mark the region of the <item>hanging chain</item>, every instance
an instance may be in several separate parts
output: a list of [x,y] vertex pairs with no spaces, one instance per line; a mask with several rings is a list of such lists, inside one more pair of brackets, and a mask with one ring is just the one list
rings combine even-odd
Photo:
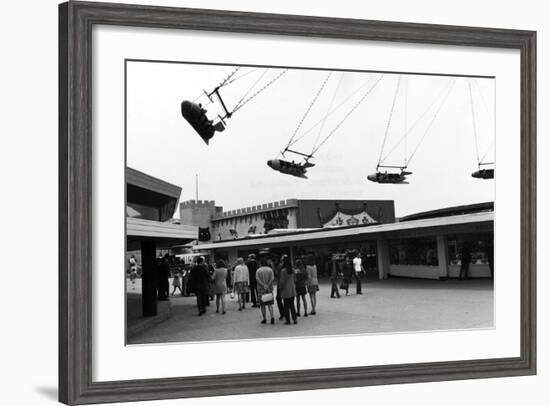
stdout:
[[395,107],[396,102],[400,87],[401,81],[401,74],[398,78],[398,80],[396,88],[394,95],[390,112],[386,125],[384,137],[382,145],[379,156],[378,164],[377,167],[381,165],[382,157],[383,152],[389,131],[390,126]]
[[493,150],[494,145],[495,141],[495,137],[494,136],[491,142],[487,148],[486,152],[481,156],[481,160],[480,163],[484,163],[483,162],[491,150]]
[[405,167],[407,164],[407,137],[406,139],[407,134],[408,120],[408,91],[409,83],[408,78],[405,78],[404,93],[404,161]]
[[437,95],[423,112],[413,123],[408,129],[403,136],[400,138],[383,158],[381,162],[385,162],[385,161],[404,140],[406,143],[406,138],[428,114],[436,104],[445,94],[448,88],[449,83],[447,82],[445,86],[444,85]]
[[266,74],[268,71],[268,69],[264,69],[262,73],[248,89],[243,95],[240,100],[236,103],[235,107],[231,113],[232,115],[236,110],[236,109],[241,103],[250,93],[262,79]]
[[333,114],[343,106],[364,88],[369,84],[370,80],[368,80],[360,86],[335,107],[329,110],[326,115],[314,124],[307,130],[294,140],[289,146],[290,147],[298,142],[313,131],[316,127],[320,125],[324,125],[324,123],[328,117]]
[[456,81],[456,79],[452,79],[450,83],[450,85],[444,97],[441,101],[441,103],[436,111],[424,133],[407,162],[406,164],[408,165],[417,151],[423,141],[434,123],[446,101],[452,90]]
[[330,103],[326,113],[324,117],[318,132],[317,136],[313,145],[317,145],[321,137],[321,135],[324,129],[328,116],[329,113],[332,108],[333,105],[336,98],[337,93],[340,87],[344,75],[345,74],[341,73],[340,78],[334,91],[333,96]]
[[331,131],[323,140],[318,146],[314,147],[313,151],[312,151],[311,155],[315,154],[328,140],[340,127],[349,117],[359,106],[374,89],[384,76],[385,75],[381,75],[375,82],[360,99]]
[[226,84],[233,83],[228,81],[241,69],[241,67],[237,67],[218,85],[218,89],[226,85]]
[[[494,111],[492,114],[491,112],[486,101],[481,88],[479,84],[479,81],[475,80],[474,83],[475,84],[482,103],[486,111],[488,116],[491,120],[494,115]],[[481,157],[480,163],[484,163],[483,162],[493,147],[495,142],[495,136],[493,131],[493,136],[491,141],[486,151]]]
[[252,69],[236,77],[231,80],[226,82],[225,85],[226,86],[252,73],[253,73],[258,69]]
[[[228,82],[237,72],[242,67],[237,67],[214,89],[219,89],[222,87],[235,81],[237,79],[235,79],[230,82]],[[196,103],[200,98],[205,96],[206,92],[205,90],[201,95],[197,96],[193,101],[193,103]],[[213,102],[209,101],[206,103],[202,103],[202,107],[206,107]],[[209,97],[211,96],[207,94],[208,98]]]
[[300,121],[294,131],[290,139],[286,148],[284,149],[288,149],[291,145],[297,133],[301,127],[304,121],[308,115],[310,111],[320,95],[325,86],[332,74],[332,72],[330,72],[325,79],[315,95],[313,99],[309,105],[305,113],[302,117]]
[[233,114],[257,96],[276,81],[286,73],[287,73],[288,69],[285,69],[278,75],[253,94],[247,99],[243,101],[240,101],[234,109],[233,108],[232,114]]
[[473,96],[472,92],[471,79],[469,79],[468,82],[470,100],[470,104],[472,117],[472,121],[473,131],[475,142],[476,154],[478,162],[478,164],[480,163],[480,159],[478,143],[477,132],[476,119],[474,105]]

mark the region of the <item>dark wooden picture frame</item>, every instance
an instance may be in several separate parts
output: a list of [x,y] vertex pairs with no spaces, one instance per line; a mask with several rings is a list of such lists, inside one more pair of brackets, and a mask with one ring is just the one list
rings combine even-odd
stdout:
[[[536,374],[536,92],[536,32],[526,31],[419,24],[268,14],[99,3],[70,2],[59,5],[59,401],[68,404],[78,404],[192,397],[420,382],[525,375]],[[96,24],[262,34],[268,34],[463,46],[518,49],[521,57],[521,235],[520,268],[521,280],[521,347],[519,358],[508,358],[309,370],[141,380],[98,382],[92,381],[92,267],[91,227],[92,153],[92,51],[92,27]]]

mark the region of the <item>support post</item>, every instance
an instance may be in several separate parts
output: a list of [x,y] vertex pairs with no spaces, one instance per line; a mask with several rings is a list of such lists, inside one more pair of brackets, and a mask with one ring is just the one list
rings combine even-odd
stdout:
[[448,252],[447,237],[443,235],[439,235],[436,237],[437,243],[437,252],[438,258],[439,278],[449,278],[449,263]]
[[237,248],[232,248],[228,249],[228,262],[227,266],[230,267],[234,266],[236,263],[238,257],[238,253]]
[[156,245],[155,241],[147,240],[141,242],[142,272],[142,309],[143,317],[157,316],[157,294],[156,271]]
[[379,277],[380,280],[387,279],[389,274],[390,263],[389,258],[389,249],[388,242],[382,238],[377,238],[377,257]]

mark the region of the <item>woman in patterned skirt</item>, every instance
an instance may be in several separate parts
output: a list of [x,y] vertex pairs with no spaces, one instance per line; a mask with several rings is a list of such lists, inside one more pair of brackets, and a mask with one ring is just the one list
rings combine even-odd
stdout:
[[249,272],[248,268],[244,263],[244,259],[241,257],[239,257],[233,274],[233,285],[235,294],[237,295],[239,307],[239,311],[245,308],[246,295],[249,291],[249,287],[250,283],[249,278]]
[[220,305],[221,305],[222,314],[226,314],[225,307],[225,296],[227,292],[227,286],[226,282],[227,276],[228,271],[223,260],[218,260],[212,277],[213,282],[213,290],[216,297],[216,313],[219,313]]

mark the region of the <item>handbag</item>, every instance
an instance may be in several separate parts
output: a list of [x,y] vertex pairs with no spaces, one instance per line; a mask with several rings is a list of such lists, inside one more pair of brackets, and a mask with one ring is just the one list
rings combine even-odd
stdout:
[[273,302],[273,293],[264,293],[266,294],[262,294],[261,298],[261,302],[264,303]]
[[346,282],[342,282],[340,285],[340,289],[344,290],[348,289],[348,283]]

